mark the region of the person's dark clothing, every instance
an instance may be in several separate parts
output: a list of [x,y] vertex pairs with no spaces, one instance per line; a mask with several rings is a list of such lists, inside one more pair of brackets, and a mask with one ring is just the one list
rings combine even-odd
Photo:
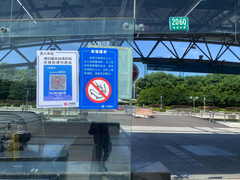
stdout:
[[108,129],[108,123],[102,122],[92,122],[90,128],[88,132],[90,135],[94,135],[94,141],[96,148],[96,159],[101,159],[102,155],[102,151],[104,152],[104,156],[107,157],[109,157],[112,150],[112,145],[109,134]]

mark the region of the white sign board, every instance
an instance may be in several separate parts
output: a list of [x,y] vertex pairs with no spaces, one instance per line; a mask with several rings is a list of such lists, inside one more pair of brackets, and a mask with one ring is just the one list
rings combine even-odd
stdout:
[[79,64],[78,51],[37,51],[37,108],[64,107],[78,107],[79,105],[78,100],[79,102],[79,74],[78,76]]

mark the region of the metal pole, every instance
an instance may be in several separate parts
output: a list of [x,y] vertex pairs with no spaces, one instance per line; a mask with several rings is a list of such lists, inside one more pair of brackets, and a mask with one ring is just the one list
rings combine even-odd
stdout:
[[211,112],[209,112],[209,122],[211,122]]
[[205,112],[205,96],[204,98],[204,114]]
[[162,109],[162,96],[161,94],[160,101],[161,99],[161,104],[160,109]]
[[65,110],[64,120],[66,120],[66,107]]
[[202,118],[202,110],[200,110],[201,114],[201,120]]
[[48,119],[50,119],[50,108],[48,108]]
[[224,123],[226,123],[225,118],[225,110],[224,113]]
[[28,112],[28,95],[29,91],[27,91],[26,100],[26,109]]
[[240,124],[240,112],[238,115],[239,120],[238,121]]
[[132,100],[130,100],[130,104],[129,104],[131,109],[130,110],[129,114],[133,115],[132,114]]
[[195,98],[193,99],[194,105],[194,118],[195,116]]
[[134,83],[134,95],[133,93],[134,97],[134,101],[135,99],[135,80]]

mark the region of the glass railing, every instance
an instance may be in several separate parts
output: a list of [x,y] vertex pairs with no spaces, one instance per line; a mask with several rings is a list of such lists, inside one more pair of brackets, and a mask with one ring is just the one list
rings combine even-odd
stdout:
[[[42,37],[40,36],[49,37],[63,36],[72,37],[70,36],[84,37],[89,35],[91,36],[95,36],[118,35],[133,35],[134,28],[133,23],[133,18],[127,18],[121,19],[118,18],[114,19],[73,19],[63,20],[59,19],[57,20],[53,19],[49,20],[25,20],[27,21],[21,20],[5,21],[1,22],[1,25],[6,28],[6,32],[0,33],[0,37]],[[126,22],[129,26],[123,26]]]
[[122,17],[133,17],[133,9],[134,1],[132,0],[117,1],[109,0],[103,2],[101,1],[93,1],[89,2],[84,0],[85,1],[65,0],[67,1],[51,0],[53,1],[35,0],[30,1],[24,0],[10,0],[6,1],[4,0],[0,0],[0,19],[33,19],[56,18],[60,18],[65,19],[63,18],[84,17],[88,18],[99,17],[103,18]]

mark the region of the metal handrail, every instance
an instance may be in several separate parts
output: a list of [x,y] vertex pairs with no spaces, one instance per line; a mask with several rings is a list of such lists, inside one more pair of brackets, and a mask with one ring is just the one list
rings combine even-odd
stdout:
[[[238,115],[239,122],[240,124],[240,112],[231,112],[227,111],[219,112],[210,111],[196,108],[175,108],[177,109],[171,109],[177,113],[178,116],[179,114],[179,110],[181,113],[183,117],[183,111],[188,111],[188,116],[193,116],[196,117],[196,110],[200,112],[200,118],[202,119],[205,113],[209,114],[209,122],[215,122],[215,119],[216,115],[215,117],[216,113],[218,115],[222,113],[224,122],[226,122],[226,115],[230,114],[233,115]],[[173,111],[172,115],[174,115],[174,113]],[[236,116],[235,119],[237,119]],[[190,114],[191,111],[191,115]],[[203,113],[204,111],[204,114]]]

